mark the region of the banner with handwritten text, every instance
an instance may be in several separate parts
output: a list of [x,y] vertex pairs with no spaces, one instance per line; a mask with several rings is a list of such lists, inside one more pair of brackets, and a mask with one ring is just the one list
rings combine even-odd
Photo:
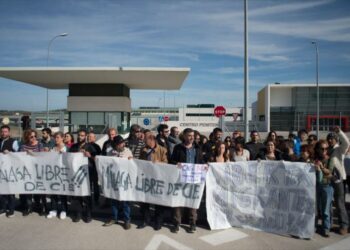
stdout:
[[81,153],[67,153],[45,152],[27,154],[23,152],[16,153],[0,154],[0,194],[51,194],[77,196],[86,196],[90,195],[90,190],[88,170],[88,159]]
[[302,163],[275,161],[253,161],[249,162],[213,163],[209,165],[209,170],[206,177],[206,205],[208,221],[211,229],[222,229],[234,226],[259,230],[281,234],[285,234],[297,236],[304,238],[311,238],[314,232],[315,204],[315,171],[313,165]]
[[174,165],[162,163],[154,163],[147,161],[133,159],[131,160],[116,157],[96,156],[96,164],[100,182],[104,196],[108,198],[126,201],[135,201],[148,203],[172,207],[182,207],[199,208],[200,203],[204,188],[204,182],[200,183],[186,183],[181,181],[181,169]]

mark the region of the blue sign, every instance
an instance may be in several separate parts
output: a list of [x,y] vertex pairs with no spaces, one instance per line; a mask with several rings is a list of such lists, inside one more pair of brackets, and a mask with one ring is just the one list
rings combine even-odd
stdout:
[[143,120],[143,124],[146,126],[150,125],[150,119],[146,118]]
[[159,116],[159,118],[158,116],[159,122],[163,122],[164,118],[163,116]]

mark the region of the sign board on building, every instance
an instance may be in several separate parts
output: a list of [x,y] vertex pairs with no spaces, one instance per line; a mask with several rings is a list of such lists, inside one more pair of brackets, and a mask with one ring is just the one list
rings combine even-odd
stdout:
[[149,118],[145,118],[143,121],[143,124],[146,126],[150,125],[150,123],[151,123]]

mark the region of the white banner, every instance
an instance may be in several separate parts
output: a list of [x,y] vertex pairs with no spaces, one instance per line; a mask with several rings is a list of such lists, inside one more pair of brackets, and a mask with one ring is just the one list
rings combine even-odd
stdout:
[[96,163],[99,179],[105,197],[119,200],[144,202],[172,207],[182,207],[199,208],[200,203],[203,193],[204,187],[204,183],[194,184],[196,183],[185,183],[181,182],[181,170],[175,165],[160,163],[153,163],[149,161],[137,160],[129,160],[124,158],[100,156],[96,156]]
[[28,154],[23,151],[18,153],[0,154],[0,194],[51,194],[77,196],[86,196],[90,195],[90,190],[88,170],[88,159],[81,153],[66,153],[44,152]]
[[277,161],[251,161],[246,162],[214,163],[210,165],[206,180],[206,205],[208,221],[211,229],[224,229],[234,226],[259,230],[281,234],[285,234],[297,236],[304,238],[311,238],[314,233],[315,211],[315,172],[314,167],[309,164]]

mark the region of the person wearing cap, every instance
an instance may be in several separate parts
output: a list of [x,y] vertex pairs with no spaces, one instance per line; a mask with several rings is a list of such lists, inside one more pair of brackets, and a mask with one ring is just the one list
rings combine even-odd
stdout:
[[[122,207],[122,214],[124,218],[124,224],[123,226],[125,230],[127,230],[131,228],[130,219],[130,207],[128,202],[126,201],[121,201],[113,199],[111,199],[112,212],[113,218],[104,223],[103,226],[107,227],[118,223],[118,214],[120,214],[119,208]],[[125,146],[125,141],[122,136],[118,135],[113,139],[112,147],[113,146],[112,156],[114,156],[122,158],[132,159],[133,155],[130,149],[126,147]]]
[[337,174],[339,175],[337,180],[333,181],[334,195],[334,199],[339,220],[340,227],[338,232],[342,235],[347,234],[349,225],[349,221],[347,211],[345,205],[345,201],[344,186],[343,181],[346,180],[346,174],[344,164],[344,157],[350,145],[349,140],[343,131],[337,126],[336,126],[333,131],[327,135],[327,139],[329,146],[329,153],[330,157],[329,160],[329,164],[332,168],[336,169]]

